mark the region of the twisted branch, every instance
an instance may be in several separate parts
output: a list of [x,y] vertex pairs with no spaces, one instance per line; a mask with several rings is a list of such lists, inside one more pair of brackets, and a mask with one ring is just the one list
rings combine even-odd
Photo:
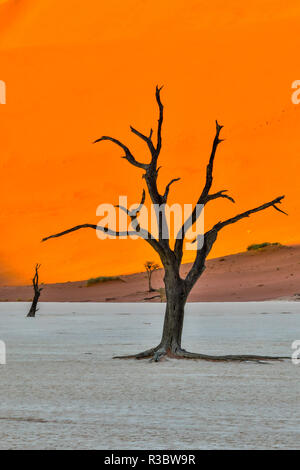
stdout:
[[125,155],[126,156],[120,157],[125,159],[130,163],[135,166],[146,170],[147,169],[149,165],[144,163],[139,162],[136,160],[131,152],[128,147],[118,140],[112,137],[107,136],[103,136],[93,142],[93,144],[106,140],[114,143],[120,147],[125,151]]
[[[209,231],[205,233],[203,246],[199,249],[198,249],[195,261],[188,274],[187,275],[185,280],[188,291],[190,291],[204,270],[205,268],[205,261],[215,242],[219,231],[228,225],[233,224],[244,218],[249,217],[251,214],[262,211],[270,207],[280,211],[288,215],[276,206],[281,203],[285,196],[280,196],[269,202],[263,204],[257,207],[244,212],[237,215],[224,221],[221,221],[214,225]],[[192,243],[196,242],[199,238],[197,237]]]
[[164,108],[162,102],[161,103],[160,93],[163,87],[163,86],[160,87],[156,86],[156,100],[158,104],[159,110],[159,115],[157,133],[157,140],[156,153],[155,157],[157,161],[158,156],[159,156],[162,145],[162,134],[163,114]]
[[163,202],[166,203],[167,201],[168,196],[170,187],[173,183],[178,181],[182,178],[176,178],[172,179],[167,185],[163,196]]
[[188,219],[184,223],[178,233],[176,237],[175,247],[174,250],[178,260],[178,263],[180,263],[182,258],[183,252],[183,246],[185,235],[189,229],[193,226],[200,214],[197,208],[200,205],[204,205],[210,200],[214,199],[218,197],[224,197],[234,202],[233,199],[228,196],[223,194],[226,191],[221,191],[215,195],[209,195],[213,180],[213,173],[214,161],[216,153],[218,146],[224,139],[220,139],[220,133],[223,126],[219,125],[218,121],[216,119],[216,131],[208,164],[206,170],[206,178],[205,185],[193,209],[192,213]]

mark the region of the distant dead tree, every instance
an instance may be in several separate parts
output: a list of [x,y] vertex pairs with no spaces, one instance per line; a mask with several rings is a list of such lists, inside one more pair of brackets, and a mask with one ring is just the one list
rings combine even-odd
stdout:
[[155,290],[153,288],[151,283],[152,277],[153,272],[159,269],[160,268],[159,264],[157,264],[152,261],[146,261],[144,265],[144,267],[145,267],[148,279],[148,288],[149,292],[154,292]]
[[41,265],[40,264],[36,264],[35,269],[35,274],[32,280],[34,292],[34,295],[31,307],[28,314],[27,313],[27,317],[35,317],[36,311],[38,310],[37,307],[40,295],[41,292],[43,288],[39,287],[39,274],[38,272]]
[[207,165],[205,183],[191,214],[189,218],[184,222],[175,238],[175,243],[172,248],[169,238],[164,237],[166,222],[165,206],[168,198],[170,187],[179,178],[173,178],[166,186],[164,192],[159,190],[157,182],[159,169],[157,165],[162,146],[162,129],[164,113],[164,109],[161,99],[161,88],[156,87],[156,98],[159,112],[158,123],[155,141],[153,137],[153,129],[147,136],[131,126],[131,131],[147,145],[150,155],[150,160],[147,164],[137,160],[129,148],[123,143],[115,138],[107,136],[102,136],[94,142],[111,142],[123,150],[124,154],[123,158],[136,168],[143,170],[143,176],[153,205],[161,207],[157,214],[158,237],[154,237],[149,231],[141,227],[138,219],[138,215],[144,203],[145,195],[144,190],[140,206],[134,211],[129,211],[125,208],[119,208],[126,211],[131,220],[134,230],[120,232],[101,226],[87,223],[75,226],[62,232],[46,237],[43,241],[48,239],[62,236],[83,228],[91,228],[95,230],[100,230],[114,236],[137,235],[142,238],[158,253],[165,271],[164,280],[167,301],[162,336],[158,345],[148,350],[123,358],[150,358],[155,361],[159,361],[162,357],[167,356],[176,358],[199,359],[211,361],[253,361],[281,359],[277,357],[250,355],[231,355],[219,356],[194,353],[184,350],[181,345],[185,305],[190,292],[204,271],[206,259],[218,237],[221,230],[253,214],[271,208],[283,213],[278,207],[284,196],[280,196],[268,202],[224,220],[218,222],[205,232],[203,237],[197,236],[196,241],[195,259],[185,278],[181,276],[180,272],[187,231],[194,226],[199,215],[196,211],[200,204],[204,207],[213,200],[221,198],[234,203],[233,198],[228,195],[226,190],[220,190],[211,194],[214,162],[217,149],[222,140],[220,136],[222,127],[216,120],[216,129],[209,160]]

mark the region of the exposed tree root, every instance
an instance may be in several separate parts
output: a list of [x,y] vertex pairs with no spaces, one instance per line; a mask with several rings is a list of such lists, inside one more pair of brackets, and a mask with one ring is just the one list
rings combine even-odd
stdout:
[[214,362],[247,362],[266,363],[270,361],[281,361],[285,359],[290,359],[290,357],[284,356],[272,356],[250,355],[228,355],[218,356],[194,353],[185,350],[180,348],[176,348],[176,350],[169,349],[159,346],[156,347],[137,354],[124,356],[117,356],[113,359],[135,359],[139,360],[144,359],[150,359],[150,362],[158,362],[167,357],[177,359],[185,359],[202,360]]
[[218,356],[201,354],[189,352],[181,349],[177,352],[175,356],[179,359],[183,358],[184,359],[204,360],[208,361],[217,362],[246,362],[248,361],[262,363],[260,362],[276,361],[280,361],[286,359],[291,359],[288,357],[272,356],[250,355],[230,355]]
[[114,356],[113,359],[136,359],[140,360],[141,359],[152,358],[159,347],[158,346],[155,348],[153,348],[142,352],[137,354],[121,356]]

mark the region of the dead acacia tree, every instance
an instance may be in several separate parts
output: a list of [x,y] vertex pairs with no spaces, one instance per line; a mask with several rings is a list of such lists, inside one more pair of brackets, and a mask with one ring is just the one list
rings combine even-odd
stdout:
[[220,231],[226,227],[257,212],[270,208],[283,212],[277,205],[281,203],[284,196],[280,196],[270,201],[225,220],[218,222],[204,234],[203,244],[197,244],[195,259],[193,264],[185,278],[180,275],[180,268],[182,261],[186,233],[196,222],[198,215],[197,207],[201,205],[206,206],[210,201],[220,198],[225,198],[231,202],[236,202],[227,194],[227,190],[222,190],[214,193],[210,192],[213,181],[213,170],[215,157],[217,149],[222,140],[219,136],[222,128],[216,120],[216,131],[209,160],[207,166],[205,183],[190,217],[183,224],[175,239],[175,245],[171,247],[170,239],[164,237],[164,227],[166,223],[165,205],[168,198],[170,187],[178,178],[171,179],[163,192],[159,191],[157,181],[159,169],[157,165],[162,146],[162,129],[164,114],[164,109],[161,99],[161,88],[156,87],[156,101],[158,105],[159,115],[155,142],[152,128],[147,136],[133,127],[130,128],[134,134],[145,142],[150,154],[150,160],[147,164],[137,160],[129,148],[120,141],[113,137],[103,136],[93,143],[107,141],[113,143],[124,151],[124,158],[132,165],[142,170],[152,204],[162,208],[157,214],[158,236],[156,237],[140,226],[138,219],[138,215],[145,201],[145,190],[140,205],[135,211],[129,211],[123,207],[119,207],[126,212],[131,220],[134,231],[118,232],[98,225],[88,224],[78,225],[59,233],[46,237],[43,241],[68,234],[83,228],[90,228],[103,231],[114,236],[135,235],[144,238],[159,255],[165,272],[164,281],[167,301],[162,336],[158,345],[146,351],[123,358],[151,358],[157,361],[164,356],[183,358],[200,359],[214,361],[240,361],[281,359],[277,357],[249,355],[237,355],[215,356],[188,352],[182,348],[181,341],[184,318],[184,309],[189,293],[204,271],[206,259],[218,237]]
[[27,313],[27,317],[35,317],[36,312],[40,294],[43,288],[39,287],[39,276],[38,272],[41,265],[40,264],[36,264],[35,269],[35,274],[32,280],[34,292],[34,295],[32,303],[28,315]]
[[146,261],[144,265],[144,266],[146,270],[148,281],[148,290],[149,292],[153,292],[156,290],[154,289],[153,289],[151,281],[152,281],[152,275],[154,271],[158,270],[160,266],[152,261]]

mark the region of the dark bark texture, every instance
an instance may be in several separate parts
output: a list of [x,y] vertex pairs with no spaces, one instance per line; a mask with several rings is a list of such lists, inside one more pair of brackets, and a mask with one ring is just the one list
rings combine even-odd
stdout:
[[200,204],[203,208],[211,201],[220,198],[224,198],[235,204],[234,199],[227,194],[227,190],[222,190],[212,193],[213,174],[214,162],[218,147],[223,140],[219,137],[223,126],[216,121],[216,128],[209,160],[207,165],[204,186],[189,218],[184,221],[176,237],[173,249],[169,239],[164,237],[166,224],[166,215],[164,206],[167,202],[171,185],[180,179],[172,178],[163,191],[159,191],[157,181],[160,168],[157,164],[162,146],[162,129],[164,117],[164,109],[161,99],[161,88],[156,87],[155,95],[158,108],[158,122],[155,139],[153,130],[147,135],[131,127],[131,131],[147,145],[150,155],[150,161],[146,163],[138,161],[129,148],[117,139],[107,136],[100,137],[94,143],[106,141],[113,143],[124,151],[124,158],[132,165],[144,171],[143,175],[152,204],[159,205],[161,209],[157,215],[158,234],[157,238],[141,227],[138,221],[138,216],[145,199],[145,191],[143,191],[141,203],[135,211],[130,212],[120,206],[120,209],[126,211],[131,220],[135,232],[116,232],[104,227],[91,224],[81,224],[59,233],[47,237],[42,240],[59,237],[82,228],[91,228],[97,230],[101,230],[116,236],[120,236],[128,233],[137,235],[144,239],[158,254],[165,271],[164,281],[167,302],[163,330],[161,340],[158,346],[143,352],[129,356],[122,356],[122,358],[133,358],[140,359],[149,358],[154,361],[158,361],[166,356],[177,358],[194,359],[199,359],[211,361],[264,361],[285,359],[280,357],[249,355],[239,355],[213,356],[188,352],[182,349],[181,343],[184,317],[184,309],[189,293],[204,271],[206,259],[217,239],[219,233],[223,228],[255,213],[271,208],[284,213],[278,206],[282,201],[284,196],[277,197],[254,208],[240,213],[235,216],[217,223],[201,237],[197,236],[194,242],[196,246],[194,263],[185,278],[180,277],[180,267],[182,260],[186,233],[195,223],[200,214],[197,209]]
[[39,264],[36,264],[35,269],[35,274],[32,280],[34,292],[34,295],[32,303],[29,311],[27,315],[27,317],[35,317],[36,313],[38,309],[37,307],[40,295],[43,288],[39,287],[39,275],[38,273],[40,266]]

